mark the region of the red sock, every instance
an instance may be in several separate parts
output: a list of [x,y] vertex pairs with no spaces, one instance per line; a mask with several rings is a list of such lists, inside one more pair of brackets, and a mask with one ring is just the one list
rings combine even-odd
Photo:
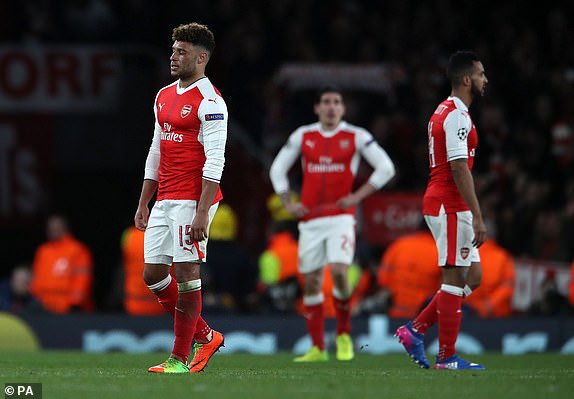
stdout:
[[344,299],[339,299],[333,296],[335,311],[336,309],[336,329],[337,335],[344,334],[342,333],[350,334],[351,328],[350,298]]
[[324,321],[323,302],[313,305],[305,305],[305,316],[307,328],[310,336],[312,340],[313,345],[318,347],[322,352],[324,349]]
[[431,326],[435,324],[438,318],[437,307],[438,298],[441,294],[440,290],[435,293],[435,294],[429,303],[418,315],[413,322],[413,329],[420,334],[424,334]]
[[[167,312],[173,316],[175,312],[175,305],[177,301],[178,296],[177,283],[175,279],[172,279],[169,285],[161,291],[155,294],[158,298],[158,302],[162,305]],[[197,342],[204,343],[208,342],[207,337],[211,331],[211,329],[204,320],[201,316],[200,316],[197,322],[194,338]]]
[[457,295],[442,291],[437,304],[438,312],[439,334],[439,349],[438,358],[442,360],[455,354],[455,344],[457,339],[462,317],[461,306],[462,300],[462,296]]
[[201,301],[202,297],[200,288],[198,290],[179,293],[175,315],[174,327],[175,339],[172,354],[181,358],[183,362],[187,362],[198,319],[200,316],[202,304]]
[[176,280],[172,278],[168,286],[162,290],[158,292],[154,292],[158,299],[158,301],[164,308],[167,312],[173,316],[175,311],[175,307],[178,297],[178,291],[177,284]]
[[205,343],[209,342],[208,337],[212,330],[207,324],[201,316],[199,316],[195,329],[194,340],[199,343]]

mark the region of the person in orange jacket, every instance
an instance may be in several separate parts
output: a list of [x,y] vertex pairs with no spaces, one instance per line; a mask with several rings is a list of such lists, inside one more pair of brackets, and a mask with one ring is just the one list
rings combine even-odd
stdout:
[[498,244],[495,239],[489,238],[480,248],[480,256],[483,267],[480,287],[473,291],[471,295],[464,299],[463,304],[469,307],[478,315],[483,318],[500,317],[506,317],[512,315],[512,299],[514,291],[515,277],[515,268],[513,256]]
[[164,309],[158,301],[156,295],[147,287],[142,278],[144,263],[144,232],[133,226],[124,229],[121,240],[122,257],[124,273],[124,297],[123,301],[125,310],[128,314],[137,316],[152,315],[160,315],[165,313]]
[[33,296],[38,299],[44,308],[52,313],[64,314],[74,310],[87,311],[92,311],[94,307],[92,295],[92,272],[93,264],[91,252],[87,246],[78,240],[70,233],[67,221],[63,216],[53,215],[47,219],[47,235],[48,241],[40,245],[36,251],[33,263],[33,277],[30,289]]
[[440,287],[441,271],[437,266],[437,251],[435,242],[429,230],[422,229],[413,233],[401,237],[392,242],[383,254],[377,274],[377,281],[381,289],[379,295],[389,298],[390,302],[388,313],[391,318],[412,318],[416,316],[428,298],[432,296]]
[[[268,199],[267,204],[272,220],[269,230],[269,234],[266,248],[259,257],[259,279],[258,290],[273,309],[281,311],[292,311],[297,309],[297,303],[301,297],[300,275],[298,271],[298,240],[297,223],[293,216],[285,209],[278,195],[272,194]],[[298,197],[295,193],[291,193],[294,199]]]

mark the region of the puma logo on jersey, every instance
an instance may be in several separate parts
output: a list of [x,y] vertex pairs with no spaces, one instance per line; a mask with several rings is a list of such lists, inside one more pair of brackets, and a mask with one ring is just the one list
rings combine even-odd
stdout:
[[208,99],[208,102],[213,102],[217,104],[217,103],[216,99]]
[[315,142],[307,140],[306,142],[305,140],[305,145],[306,145],[312,149],[315,147]]

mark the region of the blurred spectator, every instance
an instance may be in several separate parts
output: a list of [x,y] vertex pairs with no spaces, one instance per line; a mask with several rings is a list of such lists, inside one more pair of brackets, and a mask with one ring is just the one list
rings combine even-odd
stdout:
[[157,300],[157,296],[150,290],[144,282],[142,277],[144,265],[144,232],[135,228],[135,225],[125,229],[122,235],[121,242],[122,256],[124,275],[124,291],[123,302],[125,311],[129,314],[134,315],[158,315],[166,313],[164,309]]
[[34,297],[39,300],[45,309],[54,313],[67,313],[73,311],[92,311],[94,307],[92,295],[92,271],[93,265],[91,252],[87,246],[72,236],[67,221],[62,215],[53,215],[47,219],[46,230],[48,241],[38,247],[33,263],[33,276],[31,286],[31,291]]
[[527,312],[532,315],[537,315],[552,316],[569,313],[571,309],[568,302],[568,298],[561,294],[558,288],[556,280],[556,271],[550,268],[546,270],[546,274],[541,284],[538,295],[533,302]]
[[[260,286],[259,290],[263,297],[262,307],[269,305],[273,310],[282,311],[294,311],[302,291],[299,283],[298,262],[298,240],[297,220],[285,209],[278,194],[273,194],[268,198],[267,206],[272,218],[267,246],[264,252],[259,256],[259,278]],[[292,192],[291,196],[296,199],[297,195]]]
[[0,300],[0,310],[15,312],[20,312],[38,310],[42,310],[41,306],[35,298],[30,294],[30,284],[32,277],[32,272],[30,266],[27,264],[22,264],[15,267],[12,272],[10,279],[6,284],[2,284]]
[[381,302],[388,300],[388,313],[390,317],[399,318],[411,318],[415,317],[426,301],[430,297],[439,289],[441,280],[441,269],[437,263],[438,256],[435,242],[429,230],[421,225],[421,230],[399,238],[389,245],[383,255],[378,273],[378,283],[381,288],[379,295]]
[[514,292],[515,277],[514,260],[510,253],[500,246],[494,238],[490,238],[481,246],[479,251],[482,265],[482,279],[479,287],[469,296],[463,301],[463,305],[470,307],[471,310],[481,317],[485,318],[492,317],[504,317],[512,315],[512,299]]
[[204,282],[204,307],[213,310],[233,310],[243,312],[250,312],[254,310],[255,295],[257,280],[257,266],[255,261],[236,240],[237,236],[238,223],[236,213],[229,205],[220,203],[209,229],[209,254],[206,266],[201,268],[201,277]]
[[538,209],[535,224],[533,229],[529,229],[530,239],[528,249],[526,252],[528,256],[535,259],[566,262],[570,260],[570,250],[567,240],[571,238],[565,236],[564,231],[565,226],[562,223],[563,216],[560,211],[556,209],[557,207]]

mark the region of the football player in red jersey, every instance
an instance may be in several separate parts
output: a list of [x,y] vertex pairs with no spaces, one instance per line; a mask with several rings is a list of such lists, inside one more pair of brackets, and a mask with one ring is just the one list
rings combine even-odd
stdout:
[[476,129],[467,110],[475,98],[483,96],[488,82],[483,65],[475,53],[470,51],[458,51],[450,57],[447,70],[452,89],[451,95],[437,107],[428,124],[428,140],[430,177],[423,200],[423,214],[435,240],[438,252],[438,264],[441,268],[441,287],[429,304],[414,320],[398,328],[395,334],[413,360],[423,368],[429,367],[424,350],[423,336],[427,329],[437,321],[439,325],[439,350],[434,369],[464,369],[483,370],[484,366],[464,360],[456,354],[455,347],[462,317],[461,306],[463,297],[469,295],[480,283],[482,273],[478,249],[486,240],[486,228],[475,191],[473,178],[471,172],[478,140]]
[[[349,288],[347,272],[353,260],[355,248],[355,207],[366,197],[385,185],[395,174],[394,165],[387,154],[366,130],[343,121],[345,110],[342,94],[337,88],[328,87],[319,91],[314,107],[318,122],[300,127],[291,134],[287,142],[278,153],[270,169],[270,178],[275,191],[281,198],[287,210],[299,219],[299,270],[304,276],[303,300],[307,328],[313,344],[307,353],[293,360],[297,362],[327,361],[328,355],[324,342],[323,283],[323,269],[328,263],[334,282],[333,296],[335,302],[337,331],[337,360],[351,360],[354,356],[353,344],[350,335],[350,298],[352,293]],[[302,160],[303,178],[300,202],[293,202],[289,193],[288,171],[300,156]],[[366,182],[353,193],[353,183],[362,155],[375,170]]]
[[[219,92],[205,75],[205,69],[215,46],[213,33],[205,25],[191,23],[176,27],[172,34],[173,43],[170,61],[171,76],[178,80],[159,91],[154,101],[155,126],[153,138],[146,162],[143,186],[134,220],[137,228],[145,231],[144,246],[145,263],[143,277],[146,284],[157,296],[159,301],[174,318],[175,341],[172,353],[166,362],[149,368],[150,372],[180,373],[202,371],[211,356],[224,344],[222,334],[210,328],[201,316],[202,301],[201,292],[200,265],[206,260],[206,249],[209,227],[222,196],[219,184],[224,166],[228,116],[226,104]],[[148,205],[157,189],[157,199],[150,214]],[[193,339],[195,340],[193,360],[188,361]],[[172,279],[169,271],[173,262],[176,280]]]

